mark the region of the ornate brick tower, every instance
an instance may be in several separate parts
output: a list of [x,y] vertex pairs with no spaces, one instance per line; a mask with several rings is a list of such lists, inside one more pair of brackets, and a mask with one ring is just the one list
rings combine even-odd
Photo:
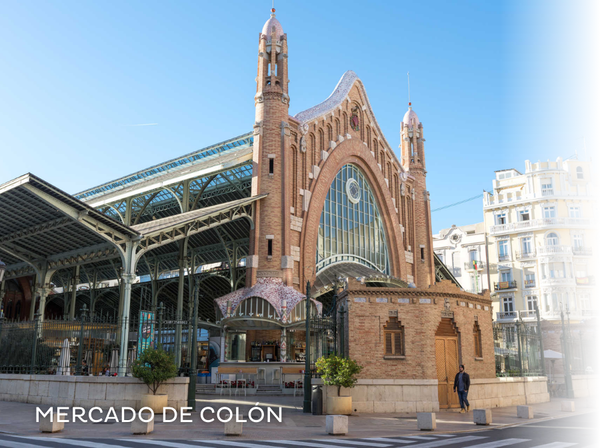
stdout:
[[258,278],[281,278],[286,285],[292,285],[293,259],[290,252],[290,198],[289,183],[285,180],[290,178],[290,143],[289,114],[287,37],[280,23],[275,16],[275,9],[272,9],[271,17],[265,24],[259,36],[258,69],[256,81],[254,139],[252,195],[268,193],[267,197],[256,203],[255,216],[255,227],[251,233],[250,248],[250,255],[247,259],[247,275],[246,286],[253,286]]
[[409,242],[414,256],[414,268],[413,272],[414,282],[418,288],[426,288],[435,283],[435,269],[433,255],[432,229],[429,197],[429,193],[426,188],[426,177],[423,127],[417,115],[412,109],[411,102],[401,124],[401,164],[415,180],[413,189],[410,193],[414,208],[415,229],[413,241]]

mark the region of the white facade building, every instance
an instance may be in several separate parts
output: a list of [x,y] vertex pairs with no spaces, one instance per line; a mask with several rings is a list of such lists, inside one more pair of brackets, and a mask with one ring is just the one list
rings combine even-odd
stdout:
[[491,272],[492,295],[496,321],[510,323],[519,318],[534,319],[536,304],[544,320],[560,319],[560,310],[568,307],[572,319],[585,319],[594,315],[598,309],[598,301],[594,298],[596,265],[592,256],[592,248],[597,242],[593,216],[596,203],[592,193],[593,181],[589,162],[574,160],[564,161],[560,157],[555,161],[532,163],[527,160],[524,175],[515,169],[497,171],[493,183],[493,191],[484,195],[484,221],[488,236],[488,252],[493,268]]
[[486,241],[484,223],[478,223],[459,227],[453,225],[451,228],[441,230],[437,235],[433,235],[433,245],[434,251],[458,281],[466,292],[479,293],[484,289],[490,289],[487,273]]

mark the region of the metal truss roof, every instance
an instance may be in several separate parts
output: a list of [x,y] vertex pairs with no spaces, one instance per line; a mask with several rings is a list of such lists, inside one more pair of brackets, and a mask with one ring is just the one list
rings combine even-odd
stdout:
[[[239,256],[247,256],[248,236],[252,223],[253,203],[266,195],[248,197],[128,227],[108,217],[33,175],[28,174],[0,186],[0,208],[4,211],[0,216],[0,257],[7,265],[6,279],[35,274],[45,262],[49,271],[81,266],[80,279],[90,282],[118,278],[120,265],[119,248],[128,240],[135,240],[144,256],[144,262],[138,263],[138,275],[151,274],[150,266],[159,263],[161,271],[177,268],[178,250],[176,242],[187,237],[191,246],[190,255],[194,257],[194,265],[228,260],[227,251],[216,228],[228,236],[228,240],[240,245]],[[56,286],[68,284],[70,275],[55,275],[52,281]]]
[[25,264],[39,267],[42,261],[48,262],[50,269],[78,264],[112,255],[116,246],[130,239],[140,237],[138,232],[109,218],[57,188],[31,174],[26,174],[0,186],[0,255],[7,266],[7,271],[23,268]]
[[439,257],[438,255],[434,253],[434,259],[435,275],[437,281],[448,280],[452,281],[455,285],[462,289],[462,287],[458,281],[448,268]]
[[76,198],[84,201],[95,207],[127,197],[153,190],[159,185],[166,186],[204,174],[208,174],[212,170],[233,167],[241,163],[240,158],[251,157],[252,152],[253,134],[251,132],[237,137],[146,169],[96,187],[86,190],[75,195]]

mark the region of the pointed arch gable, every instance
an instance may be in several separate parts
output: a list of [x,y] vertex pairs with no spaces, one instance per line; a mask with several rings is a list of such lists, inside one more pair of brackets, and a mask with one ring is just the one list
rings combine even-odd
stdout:
[[[391,146],[387,141],[376,119],[363,83],[354,71],[350,70],[345,72],[331,94],[326,100],[319,104],[295,115],[294,118],[301,123],[306,123],[316,120],[325,115],[332,113],[337,108],[341,106],[351,92],[356,87],[359,97],[363,100],[365,107],[365,122],[370,121],[370,124],[373,128],[373,134],[380,136],[382,145],[390,152],[399,172],[406,172],[397,158]],[[368,117],[372,118],[369,121]]]

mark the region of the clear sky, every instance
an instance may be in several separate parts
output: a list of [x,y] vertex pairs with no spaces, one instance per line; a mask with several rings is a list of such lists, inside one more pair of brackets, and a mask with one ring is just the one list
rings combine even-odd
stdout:
[[[71,194],[251,130],[253,124],[258,35],[269,16],[271,0],[191,1],[54,1],[4,0],[0,22],[0,175],[0,184],[30,171]],[[524,160],[553,159],[583,152],[583,137],[594,122],[591,115],[581,116],[591,96],[581,94],[580,86],[599,74],[586,64],[596,58],[573,50],[572,41],[580,49],[587,36],[569,20],[586,20],[582,1],[568,2],[570,16],[560,11],[561,1],[368,1],[311,1],[276,0],[277,16],[288,35],[291,115],[325,100],[345,71],[352,68],[363,81],[378,120],[391,146],[399,145],[399,124],[407,107],[406,73],[410,70],[412,103],[424,126],[428,183],[433,209],[471,197],[490,189],[494,170],[509,168],[524,169]],[[482,221],[482,201],[477,200],[433,214],[433,230]],[[591,135],[587,137],[588,150],[599,143]]]

